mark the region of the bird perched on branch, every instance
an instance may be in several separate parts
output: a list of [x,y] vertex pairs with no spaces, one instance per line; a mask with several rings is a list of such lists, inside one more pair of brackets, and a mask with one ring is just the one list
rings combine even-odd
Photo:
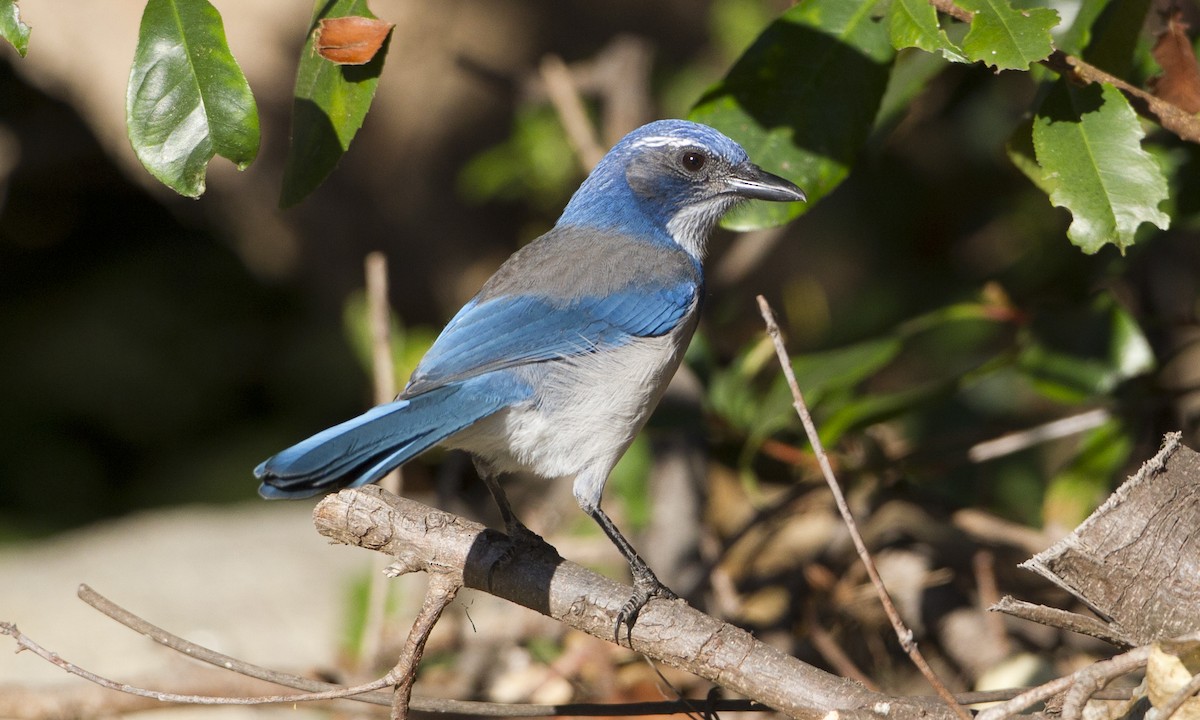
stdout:
[[801,188],[752,164],[743,148],[713,128],[677,119],[652,122],[628,134],[605,156],[579,188],[552,229],[510,257],[444,328],[397,399],[320,433],[268,459],[254,470],[265,498],[297,498],[370,483],[436,444],[468,451],[499,506],[509,534],[518,542],[542,542],[515,517],[498,482],[500,474],[524,471],[548,478],[573,478],[573,492],[581,508],[597,522],[630,564],[635,591],[619,613],[617,624],[630,627],[650,597],[673,597],[601,508],[601,495],[610,472],[643,426],[677,368],[697,324],[704,286],[701,263],[710,231],[732,206],[747,199],[787,202],[806,200]]

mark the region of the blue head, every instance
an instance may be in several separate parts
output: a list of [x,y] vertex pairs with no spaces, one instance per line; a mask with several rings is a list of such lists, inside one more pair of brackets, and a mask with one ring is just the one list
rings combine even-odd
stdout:
[[683,120],[663,120],[647,124],[628,134],[606,154],[565,207],[559,223],[609,228],[680,245],[697,260],[703,255],[704,245],[715,224],[734,205],[743,200],[795,201],[806,199],[802,190],[787,180],[766,172],[750,162],[743,147],[711,127]]

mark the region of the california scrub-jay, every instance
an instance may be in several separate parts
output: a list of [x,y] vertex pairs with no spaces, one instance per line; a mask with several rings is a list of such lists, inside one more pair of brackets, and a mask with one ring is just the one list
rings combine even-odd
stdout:
[[436,444],[468,451],[499,506],[508,531],[515,540],[540,542],[514,515],[497,481],[500,474],[525,471],[547,478],[573,478],[573,492],[581,508],[597,522],[630,564],[635,591],[617,617],[631,628],[642,606],[653,596],[673,597],[600,507],[605,480],[649,416],[677,368],[697,324],[704,286],[701,265],[707,239],[719,219],[737,202],[748,199],[788,202],[807,199],[801,188],[752,164],[742,147],[711,127],[680,120],[652,122],[628,134],[605,156],[579,188],[552,229],[511,256],[444,328],[397,399],[320,433],[266,460],[255,469],[263,498],[299,498],[371,482]]

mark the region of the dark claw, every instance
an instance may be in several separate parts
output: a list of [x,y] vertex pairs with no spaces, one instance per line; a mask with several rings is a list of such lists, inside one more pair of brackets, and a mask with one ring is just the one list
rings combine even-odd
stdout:
[[614,631],[614,642],[620,643],[619,633],[622,623],[627,627],[627,644],[631,644],[631,637],[632,629],[642,608],[653,598],[658,598],[666,600],[675,600],[679,597],[657,579],[653,572],[646,565],[642,564],[632,568],[634,575],[634,593],[623,605],[617,615]]

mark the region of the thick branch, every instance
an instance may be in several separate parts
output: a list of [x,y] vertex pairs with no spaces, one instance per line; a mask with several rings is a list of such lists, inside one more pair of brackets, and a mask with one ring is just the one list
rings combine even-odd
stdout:
[[[397,558],[399,571],[424,570],[462,576],[464,584],[540,612],[567,625],[603,639],[611,639],[616,614],[629,595],[629,588],[567,561],[537,554],[519,553],[508,562],[497,563],[509,546],[506,538],[475,523],[394,495],[372,485],[327,496],[313,511],[318,531],[337,542],[376,550]],[[646,605],[628,638],[633,649],[798,718],[817,720],[838,709],[840,718],[885,715],[890,718],[949,718],[953,715],[941,704],[914,698],[895,698],[868,691],[857,683],[825,673],[754,639],[750,634],[697,611],[682,601],[658,601]]]

